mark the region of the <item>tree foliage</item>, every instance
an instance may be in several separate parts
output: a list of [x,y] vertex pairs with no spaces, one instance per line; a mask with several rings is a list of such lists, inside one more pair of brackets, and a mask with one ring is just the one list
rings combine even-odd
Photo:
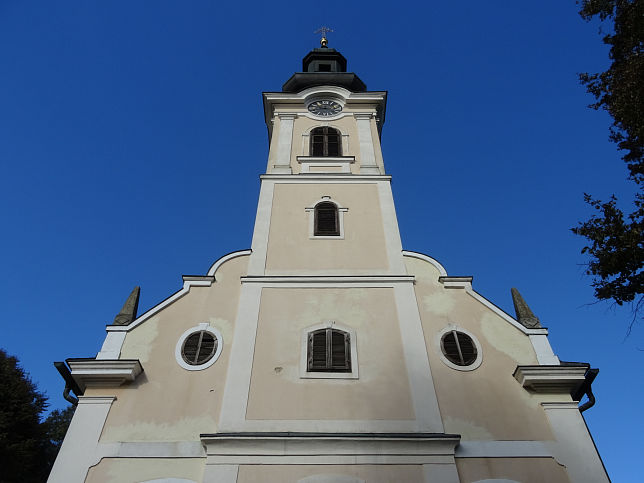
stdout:
[[50,449],[52,453],[52,464],[61,446],[72,418],[76,407],[70,405],[66,408],[62,410],[57,409],[52,411],[44,422],[47,438],[50,444]]
[[38,483],[46,481],[50,470],[65,433],[73,412],[73,408],[53,411],[45,421],[41,421],[43,413],[48,405],[46,396],[38,390],[15,357],[9,356],[0,348],[0,483]]
[[16,358],[7,355],[4,351],[0,350],[0,463],[1,473],[0,480],[4,483],[24,481],[29,482],[39,482],[47,480],[48,465],[43,463],[48,455],[45,429],[40,422],[41,415],[47,406],[46,396],[38,391],[30,379],[19,365]]
[[588,243],[581,252],[591,256],[586,273],[592,276],[597,300],[611,300],[618,304],[633,303],[636,318],[644,300],[644,190],[644,0],[580,0],[580,15],[587,21],[597,17],[602,21],[612,22],[612,31],[603,37],[604,43],[610,46],[611,66],[604,72],[592,74],[584,73],[580,75],[580,81],[595,98],[596,102],[589,107],[596,109],[604,109],[611,115],[613,122],[610,131],[610,138],[624,153],[622,157],[628,168],[629,177],[637,186],[632,212],[626,215],[618,206],[616,197],[612,196],[608,202],[597,200],[586,194],[586,200],[596,211],[589,220],[580,224],[571,231],[586,238]]

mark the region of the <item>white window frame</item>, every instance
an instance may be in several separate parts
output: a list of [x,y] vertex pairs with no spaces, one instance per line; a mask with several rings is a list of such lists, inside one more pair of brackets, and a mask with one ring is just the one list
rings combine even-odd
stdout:
[[[214,364],[219,357],[222,351],[224,342],[222,334],[217,328],[210,326],[208,322],[204,322],[188,329],[180,336],[175,348],[175,358],[178,364],[183,368],[190,371],[197,371],[206,369]],[[185,362],[182,355],[183,344],[188,337],[193,334],[201,331],[205,331],[211,333],[217,340],[217,348],[213,357],[204,363],[199,365],[191,365]]]
[[[442,362],[450,368],[461,371],[472,371],[480,367],[483,357],[481,344],[475,336],[469,331],[455,324],[450,324],[442,329],[436,336],[434,340],[434,346]],[[441,345],[441,341],[444,335],[453,331],[462,332],[471,338],[476,348],[477,352],[475,361],[471,364],[466,366],[462,366],[455,364],[445,357]]]
[[[305,209],[309,216],[309,239],[344,239],[345,235],[344,228],[344,215],[348,210],[348,208],[343,207],[329,196],[322,196],[321,198],[313,203]],[[331,202],[337,207],[338,215],[339,235],[315,235],[315,207],[322,202]]]
[[302,147],[301,156],[310,157],[310,139],[311,133],[315,128],[324,127],[331,127],[335,129],[340,132],[341,138],[341,148],[342,156],[344,157],[348,156],[349,150],[349,135],[347,131],[340,126],[329,122],[319,123],[311,127],[302,134]]
[[[334,321],[328,321],[323,323],[308,327],[302,330],[301,335],[300,378],[311,379],[359,379],[357,349],[357,339],[355,330],[349,327],[339,325]],[[310,333],[320,329],[326,329],[329,328],[342,331],[349,333],[350,342],[351,372],[328,372],[308,371],[308,337]]]

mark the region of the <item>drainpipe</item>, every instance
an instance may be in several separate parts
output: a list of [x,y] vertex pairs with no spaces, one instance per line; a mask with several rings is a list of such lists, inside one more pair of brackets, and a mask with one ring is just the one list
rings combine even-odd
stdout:
[[592,391],[592,383],[599,373],[599,369],[593,368],[589,368],[585,374],[585,380],[576,392],[572,396],[574,400],[580,400],[585,394],[588,398],[588,401],[580,406],[579,409],[582,413],[595,405],[596,401],[595,397]]
[[64,362],[54,362],[54,365],[58,371],[65,381],[65,387],[63,393],[63,397],[75,407],[78,403],[78,399],[70,394],[72,391],[77,396],[83,395],[83,391],[81,390],[71,374],[70,370]]

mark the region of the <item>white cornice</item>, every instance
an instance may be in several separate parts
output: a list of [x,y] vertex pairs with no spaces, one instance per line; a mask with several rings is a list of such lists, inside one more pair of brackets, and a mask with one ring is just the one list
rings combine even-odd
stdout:
[[336,276],[332,275],[324,276],[313,276],[286,275],[282,276],[247,276],[240,279],[242,283],[291,284],[371,284],[388,285],[396,283],[412,283],[416,280],[414,276],[406,275],[375,275],[353,276]]
[[67,362],[70,368],[71,374],[78,385],[82,390],[88,387],[117,387],[127,382],[133,381],[143,370],[139,360],[108,360],[86,359],[68,359]]
[[439,282],[443,284],[447,288],[456,288],[465,289],[469,288],[471,289],[473,277],[471,276],[439,276]]
[[266,174],[260,175],[260,180],[273,180],[286,181],[294,183],[300,182],[304,183],[319,182],[317,181],[325,182],[340,183],[344,182],[349,183],[383,181],[391,181],[391,175],[370,175],[338,174],[315,174],[306,174],[306,176],[296,174],[292,175],[276,174]]
[[587,370],[587,365],[569,366],[565,365],[553,366],[517,366],[514,375],[515,379],[525,388],[540,393],[570,393],[577,389],[585,380],[585,374]]
[[318,86],[309,88],[296,93],[278,92],[263,92],[263,98],[267,101],[272,102],[277,101],[281,103],[300,103],[309,98],[319,96],[330,95],[334,97],[338,97],[345,102],[367,103],[380,102],[384,101],[387,95],[387,91],[352,92],[342,87],[328,85],[330,86]]
[[326,157],[320,156],[297,156],[296,159],[299,163],[307,162],[324,163],[336,163],[340,162],[349,163],[355,163],[355,156],[330,156]]
[[241,434],[201,434],[201,440],[206,449],[208,463],[238,463],[253,462],[289,464],[356,464],[357,459],[363,464],[371,463],[386,464],[404,463],[413,464],[432,463],[453,464],[455,449],[460,439],[459,435],[438,434],[434,435],[415,434],[412,438],[401,434],[382,435],[374,434],[316,434],[278,433],[271,435],[263,435],[259,433],[251,433],[247,435]]

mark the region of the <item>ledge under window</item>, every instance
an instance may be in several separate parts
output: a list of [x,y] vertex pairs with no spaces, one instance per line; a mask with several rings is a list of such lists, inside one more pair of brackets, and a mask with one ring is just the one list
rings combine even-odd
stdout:
[[350,165],[355,163],[355,156],[319,157],[321,156],[297,156],[297,161],[301,166],[301,174],[308,174],[331,173],[351,173]]

